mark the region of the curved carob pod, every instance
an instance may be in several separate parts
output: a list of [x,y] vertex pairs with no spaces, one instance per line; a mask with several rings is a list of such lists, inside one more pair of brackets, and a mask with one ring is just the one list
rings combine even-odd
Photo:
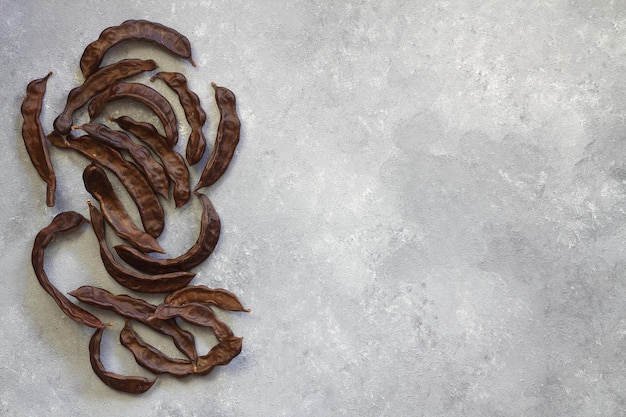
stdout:
[[145,392],[151,388],[157,379],[150,380],[140,376],[125,376],[106,370],[101,360],[101,339],[105,328],[100,328],[95,331],[90,340],[89,347],[91,365],[94,372],[100,379],[104,383],[108,386],[116,390],[136,394]]
[[187,81],[184,75],[176,72],[159,72],[150,79],[151,82],[157,79],[162,81],[178,95],[180,103],[185,113],[186,119],[190,126],[191,130],[186,147],[186,158],[189,165],[193,165],[199,162],[202,158],[206,149],[206,140],[202,130],[206,120],[206,114],[201,105],[198,95],[189,89],[187,85]]
[[169,183],[163,167],[155,160],[147,148],[138,144],[131,140],[129,136],[122,132],[114,130],[103,124],[97,123],[89,123],[72,127],[72,130],[81,129],[91,137],[99,141],[120,151],[126,151],[142,170],[147,180],[155,192],[167,199],[169,192]]
[[227,290],[220,288],[212,289],[201,284],[196,286],[187,286],[168,295],[164,298],[164,303],[174,306],[179,306],[193,302],[214,305],[225,310],[245,312],[249,312],[252,310],[244,308],[235,294]]
[[167,99],[154,89],[146,85],[139,83],[135,83],[117,82],[93,98],[88,107],[89,116],[92,120],[100,115],[108,103],[121,99],[129,99],[141,103],[152,111],[159,119],[162,123],[167,141],[172,147],[178,142],[178,129],[176,117],[173,108]]
[[26,93],[21,106],[21,113],[23,117],[22,131],[22,135],[27,152],[32,163],[41,179],[47,184],[46,199],[46,204],[50,207],[55,206],[56,178],[50,158],[45,136],[40,119],[43,101],[43,97],[46,91],[47,81],[52,74],[50,71],[45,77],[31,81],[27,86]]
[[236,111],[236,99],[234,93],[225,87],[220,87],[213,83],[212,84],[215,90],[215,97],[220,113],[220,121],[218,125],[216,137],[211,156],[205,167],[197,184],[194,188],[195,191],[213,184],[223,175],[232,159],[240,137],[240,128],[241,124]]
[[92,196],[98,200],[103,216],[112,227],[116,234],[129,242],[135,247],[144,252],[154,252],[165,253],[154,237],[138,228],[125,209],[114,190],[104,170],[98,166],[92,163],[83,170],[83,181],[86,189]]
[[129,59],[125,59],[100,69],[88,77],[81,86],[72,89],[68,95],[67,101],[64,111],[54,120],[54,129],[61,134],[68,134],[73,123],[72,117],[75,111],[84,105],[97,94],[103,91],[116,82],[121,80],[146,71],[154,70],[157,66],[156,62],[152,60]]
[[101,258],[106,270],[112,278],[125,287],[135,291],[149,293],[161,293],[170,292],[185,287],[193,278],[195,274],[190,272],[182,271],[149,275],[129,269],[117,262],[110,250],[106,241],[104,219],[100,211],[88,201],[92,227],[99,243]]
[[139,322],[147,326],[160,333],[171,337],[177,348],[193,362],[198,359],[194,336],[189,332],[180,328],[174,320],[160,320],[156,319],[148,320],[156,309],[156,306],[149,303],[141,299],[132,297],[124,294],[115,295],[104,289],[92,286],[82,286],[69,293],[80,301],[93,306],[111,311],[127,319],[131,319]]
[[128,20],[117,26],[109,27],[102,31],[98,39],[87,46],[83,53],[80,62],[80,67],[84,76],[87,77],[96,71],[108,50],[117,44],[124,41],[147,41],[163,48],[173,54],[187,60],[195,67],[195,64],[191,56],[191,47],[188,39],[177,31],[161,24],[144,20]]
[[203,209],[199,236],[196,242],[186,253],[174,258],[154,258],[126,245],[120,245],[113,247],[118,255],[127,263],[137,269],[149,273],[187,271],[197,266],[209,257],[216,245],[219,239],[221,224],[217,213],[209,198],[202,194],[196,194],[202,203]]
[[164,212],[158,198],[141,172],[134,164],[124,159],[118,151],[86,135],[75,139],[70,135],[64,136],[55,131],[48,135],[48,140],[56,146],[76,151],[88,159],[108,169],[116,175],[128,192],[137,207],[145,231],[154,237],[158,237],[164,229]]
[[223,340],[234,336],[231,329],[224,323],[217,319],[212,309],[207,305],[195,302],[190,302],[177,306],[164,303],[159,305],[149,320],[156,319],[165,320],[173,318],[180,318],[191,324],[202,327],[210,327],[215,334],[218,340]]
[[165,173],[173,184],[173,196],[177,208],[185,204],[190,197],[189,172],[182,156],[173,150],[167,142],[166,138],[159,134],[158,130],[151,123],[137,121],[127,116],[122,116],[117,118],[110,117],[109,119],[117,124],[123,129],[132,134],[138,139],[149,147],[161,160]]
[[44,269],[44,253],[47,246],[53,241],[56,236],[74,231],[87,221],[81,214],[73,211],[70,211],[61,213],[54,217],[50,224],[39,232],[35,239],[32,252],[32,263],[35,274],[41,286],[54,300],[63,312],[69,317],[75,321],[86,325],[93,328],[102,328],[103,324],[97,317],[77,306],[64,296],[50,281]]

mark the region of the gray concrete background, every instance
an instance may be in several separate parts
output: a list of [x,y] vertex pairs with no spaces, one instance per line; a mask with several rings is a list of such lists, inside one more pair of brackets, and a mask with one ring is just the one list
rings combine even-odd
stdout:
[[[161,416],[623,416],[626,398],[626,56],[626,3],[622,1],[294,1],[290,2],[204,1],[12,1],[0,0],[1,128],[0,264],[2,268],[0,351],[0,416],[154,415]],[[243,354],[207,377],[182,380],[164,377],[146,394],[136,397],[115,392],[101,383],[90,369],[86,346],[92,331],[67,319],[37,284],[29,262],[34,235],[60,211],[75,210],[87,215],[81,172],[86,163],[80,156],[52,150],[59,181],[57,207],[46,208],[43,182],[38,179],[21,142],[19,108],[27,82],[52,70],[42,120],[48,130],[62,108],[68,91],[82,81],[77,63],[84,47],[105,28],[133,17],[157,21],[181,31],[191,40],[197,69],[142,43],[117,48],[107,56],[107,63],[126,56],[155,57],[164,70],[182,70],[210,112],[209,138],[215,133],[216,115],[210,80],[235,91],[243,124],[241,143],[228,173],[207,192],[222,218],[222,237],[212,258],[199,267],[194,282],[235,291],[253,313],[221,315],[244,340]],[[46,254],[49,276],[64,292],[88,283],[120,293],[125,290],[106,276],[90,229],[54,243]],[[195,240],[199,207],[195,204],[174,212],[170,203],[163,245],[175,253]],[[146,375],[117,343],[121,318],[92,310],[116,324],[104,337],[105,364],[118,372]],[[122,103],[112,111],[141,115],[142,110]],[[200,347],[209,349],[211,336],[200,332]]]

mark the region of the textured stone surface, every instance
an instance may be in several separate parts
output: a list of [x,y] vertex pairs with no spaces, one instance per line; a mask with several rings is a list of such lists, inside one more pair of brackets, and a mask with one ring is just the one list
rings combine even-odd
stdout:
[[[322,1],[263,2],[186,0],[172,3],[151,1],[15,2],[0,0],[1,115],[0,263],[4,275],[0,301],[0,415],[307,416],[622,416],[626,397],[626,252],[626,3],[583,1]],[[234,290],[253,313],[222,315],[244,342],[242,355],[207,377],[181,381],[163,376],[150,392],[136,398],[110,390],[92,374],[86,352],[90,331],[66,318],[37,284],[29,263],[33,236],[61,210],[87,211],[81,177],[83,158],[55,150],[51,151],[59,179],[58,206],[45,208],[45,187],[32,168],[21,141],[19,108],[27,82],[52,70],[42,120],[48,128],[63,106],[67,91],[82,81],[77,63],[84,47],[105,28],[131,18],[153,19],[183,32],[191,41],[197,68],[140,43],[111,50],[107,63],[127,56],[156,57],[164,70],[182,70],[211,113],[210,138],[214,134],[216,113],[209,81],[229,87],[237,94],[243,127],[240,148],[226,176],[206,191],[219,211],[224,229],[215,254],[199,268],[194,282]],[[64,292],[88,283],[124,292],[105,275],[91,230],[86,229],[51,246],[46,262],[51,277]],[[198,204],[169,214],[163,246],[173,252],[196,240]],[[145,375],[115,340],[123,321],[112,315],[100,314],[116,324],[105,336],[105,363],[116,371]],[[207,335],[200,347],[211,346]]]

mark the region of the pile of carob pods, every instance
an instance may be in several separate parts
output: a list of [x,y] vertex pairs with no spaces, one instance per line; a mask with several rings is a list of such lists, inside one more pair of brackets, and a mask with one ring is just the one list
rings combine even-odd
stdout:
[[[208,258],[216,246],[220,232],[220,220],[209,198],[197,190],[214,184],[227,169],[239,141],[240,124],[234,94],[226,88],[212,84],[220,117],[213,149],[195,187],[191,188],[188,167],[201,161],[206,149],[206,140],[203,134],[206,115],[196,94],[188,88],[185,76],[175,72],[156,72],[149,81],[160,81],[177,94],[191,131],[186,146],[184,159],[174,148],[178,140],[178,124],[171,104],[156,90],[146,84],[123,81],[130,77],[155,70],[158,64],[154,60],[126,59],[101,67],[102,60],[109,49],[123,41],[148,41],[173,55],[188,60],[194,67],[189,40],[178,32],[160,24],[143,20],[129,20],[120,25],[105,29],[97,40],[87,46],[79,62],[85,82],[69,92],[65,109],[54,121],[54,129],[46,135],[39,119],[49,74],[28,84],[21,110],[23,118],[22,136],[29,156],[40,177],[47,185],[46,204],[51,207],[55,204],[56,179],[48,150],[48,143],[61,149],[77,152],[92,162],[84,169],[83,178],[86,189],[98,203],[99,208],[88,199],[90,220],[73,211],[59,213],[35,238],[32,254],[32,263],[38,281],[66,315],[78,322],[95,329],[89,344],[90,361],[95,374],[106,384],[114,389],[131,393],[143,393],[152,387],[156,379],[121,375],[106,369],[101,361],[100,342],[106,325],[97,317],[71,301],[52,284],[44,269],[44,250],[56,236],[74,231],[84,223],[90,223],[99,244],[101,258],[109,275],[125,288],[141,293],[166,293],[161,305],[153,305],[140,298],[124,294],[115,295],[105,289],[84,285],[68,294],[91,307],[113,311],[127,322],[119,336],[121,344],[130,351],[139,365],[156,374],[168,374],[178,377],[208,374],[215,366],[227,364],[242,351],[242,338],[236,337],[228,326],[216,317],[212,307],[233,311],[247,311],[233,293],[200,285],[188,285],[195,275],[191,270]],[[176,208],[182,207],[194,194],[203,207],[199,237],[194,245],[180,256],[171,258],[150,256],[150,252],[165,253],[157,240],[164,228],[164,212],[158,197],[169,198],[170,183]],[[154,125],[125,116],[110,119],[120,130],[92,121],[104,112],[106,105],[118,99],[127,99],[140,103],[154,113],[160,121],[164,136]],[[143,340],[131,326],[135,321],[171,338],[185,358],[172,358]],[[206,355],[198,355],[193,334],[179,326],[179,320],[211,329],[218,342]],[[142,225],[138,226],[129,215],[108,179],[107,171],[117,176],[137,207]],[[112,253],[105,236],[105,221],[116,234],[129,244],[113,247],[119,258]],[[74,113],[86,105],[92,122],[74,126]],[[85,132],[83,136],[74,136],[77,131]]]

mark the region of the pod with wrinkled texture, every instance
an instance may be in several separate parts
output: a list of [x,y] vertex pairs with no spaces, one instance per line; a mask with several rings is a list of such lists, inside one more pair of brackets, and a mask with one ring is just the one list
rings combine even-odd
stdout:
[[103,217],[100,211],[88,201],[91,218],[92,227],[100,246],[100,252],[102,261],[109,275],[119,283],[125,287],[135,291],[149,293],[161,293],[170,292],[185,287],[192,279],[196,274],[184,271],[150,275],[135,271],[129,269],[120,264],[114,257],[109,248],[105,236],[105,226]]
[[148,318],[157,310],[155,306],[143,300],[126,295],[115,295],[101,288],[90,286],[82,286],[69,293],[80,301],[96,307],[112,311],[127,319],[132,319],[144,324],[160,333],[171,337],[178,349],[194,362],[198,357],[195,345],[195,337],[189,332],[180,328],[174,320],[153,320],[149,321]]
[[50,281],[44,269],[44,253],[47,246],[53,241],[56,236],[73,231],[79,228],[87,220],[77,212],[71,211],[58,214],[47,227],[43,228],[37,235],[34,242],[32,253],[32,263],[34,271],[39,283],[44,289],[54,300],[63,312],[69,317],[75,321],[94,328],[101,328],[104,326],[99,319],[90,313],[75,305],[60,292]]
[[68,134],[73,123],[72,117],[75,111],[84,105],[97,94],[103,91],[116,82],[142,72],[154,70],[157,66],[156,62],[152,60],[124,59],[108,66],[101,68],[86,79],[82,85],[71,90],[67,99],[66,105],[63,111],[54,121],[54,129],[61,134]]
[[124,159],[118,151],[86,135],[79,138],[74,138],[70,135],[64,136],[55,131],[48,135],[48,140],[56,146],[73,150],[101,166],[108,169],[116,175],[125,187],[138,209],[145,231],[154,237],[160,236],[164,228],[164,211],[156,195],[148,183],[144,176],[134,164]]
[[163,48],[173,54],[189,61],[194,67],[195,64],[191,56],[191,47],[188,39],[177,31],[161,24],[144,20],[128,20],[119,25],[107,28],[102,31],[98,39],[87,46],[83,53],[80,62],[80,67],[84,76],[87,77],[96,71],[108,50],[119,43],[125,41],[146,41]]
[[184,75],[176,72],[158,72],[149,80],[160,79],[178,95],[180,103],[183,109],[191,130],[186,147],[186,159],[189,164],[193,165],[200,161],[206,149],[206,140],[202,130],[206,120],[206,114],[201,105],[198,95],[189,89],[187,85],[187,81]]
[[46,199],[46,204],[50,207],[55,206],[56,178],[50,158],[45,135],[40,120],[41,111],[48,78],[53,74],[50,71],[45,77],[31,81],[27,86],[26,90],[26,94],[21,106],[21,113],[23,117],[22,131],[22,135],[27,152],[32,163],[41,179],[47,184]]
[[221,227],[219,217],[208,197],[202,194],[196,194],[202,203],[203,209],[199,236],[195,244],[185,253],[175,258],[154,258],[139,251],[134,248],[124,245],[115,246],[115,250],[122,259],[135,268],[149,273],[187,271],[201,263],[210,256],[218,241]]
[[191,302],[195,302],[214,305],[225,310],[246,312],[250,312],[250,309],[245,309],[235,294],[227,290],[220,288],[212,289],[201,284],[196,286],[187,286],[168,295],[164,298],[164,303],[175,306],[179,306]]
[[139,376],[125,376],[106,370],[101,360],[101,338],[105,328],[102,328],[95,331],[90,340],[89,346],[90,358],[90,362],[93,370],[100,380],[108,386],[116,390],[136,394],[145,392],[151,388],[157,379],[152,380]]
[[169,192],[169,183],[163,167],[155,160],[147,148],[138,144],[131,140],[129,136],[122,132],[114,130],[103,124],[97,123],[89,123],[78,126],[73,126],[71,130],[81,129],[91,137],[103,143],[120,151],[126,151],[142,170],[147,180],[155,192],[167,199]]
[[130,99],[139,102],[151,110],[159,119],[162,123],[167,141],[172,147],[178,142],[178,130],[176,117],[173,108],[167,99],[154,89],[146,85],[139,83],[133,83],[119,82],[114,84],[96,96],[90,103],[88,107],[89,116],[92,120],[100,115],[107,104],[113,101],[121,99]]
[[122,116],[118,118],[109,117],[109,119],[117,124],[123,129],[131,133],[138,139],[147,145],[161,160],[165,173],[173,184],[173,196],[177,209],[186,203],[190,197],[189,172],[183,158],[169,146],[165,137],[162,136],[152,124],[145,122],[139,122],[127,116]]
[[92,163],[83,170],[83,181],[86,189],[92,196],[98,200],[103,216],[112,227],[116,234],[129,242],[135,247],[145,252],[164,252],[160,245],[154,237],[138,228],[125,209],[122,203],[117,196],[104,170],[96,165]]
[[226,324],[217,319],[212,309],[207,305],[195,302],[190,302],[179,306],[171,305],[164,303],[159,305],[149,320],[156,319],[164,320],[172,318],[180,318],[191,324],[202,327],[210,327],[215,334],[219,341],[233,336],[232,332]]
[[215,90],[215,97],[220,113],[220,121],[218,125],[216,137],[211,156],[205,167],[197,184],[194,188],[195,191],[213,184],[222,176],[228,167],[234,155],[235,150],[239,141],[241,124],[236,111],[236,99],[234,93],[225,87],[220,87],[212,83]]
[[211,372],[215,366],[226,365],[241,352],[243,339],[239,337],[232,337],[221,341],[209,351],[209,353],[198,357],[196,374],[201,375],[205,375]]
[[146,342],[132,329],[127,321],[124,327],[120,333],[120,343],[125,347],[131,351],[136,361],[139,365],[152,372],[158,374],[168,373],[178,378],[188,376],[194,373],[194,366],[192,362],[184,359],[172,358]]

